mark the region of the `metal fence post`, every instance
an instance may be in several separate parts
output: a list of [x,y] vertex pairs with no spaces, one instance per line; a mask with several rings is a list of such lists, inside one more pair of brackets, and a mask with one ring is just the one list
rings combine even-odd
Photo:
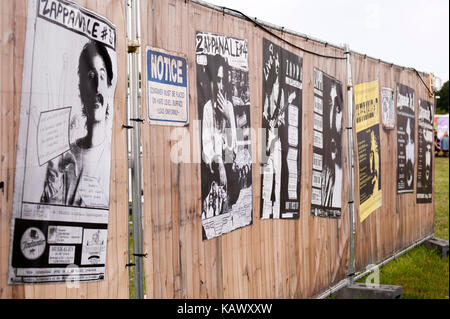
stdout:
[[139,12],[138,7],[138,0],[128,0],[126,4],[127,16],[129,20],[127,24],[129,68],[128,69],[130,100],[130,109],[128,115],[128,122],[135,120],[131,125],[132,127],[129,141],[131,145],[131,171],[132,211],[133,233],[133,255],[135,260],[134,279],[134,290],[136,299],[144,299],[144,284],[143,257],[144,257],[143,248],[142,213],[142,187],[141,178],[142,174],[141,159],[141,131],[140,122],[135,119],[140,119],[139,78],[140,71],[139,64],[139,35],[138,16]]
[[349,208],[350,242],[348,271],[349,283],[352,284],[355,270],[354,245],[355,226],[354,209],[354,182],[353,178],[354,174],[353,147],[353,92],[352,75],[349,45],[345,43],[344,47],[346,59],[347,88],[347,126],[348,148],[349,174],[349,198],[348,202]]

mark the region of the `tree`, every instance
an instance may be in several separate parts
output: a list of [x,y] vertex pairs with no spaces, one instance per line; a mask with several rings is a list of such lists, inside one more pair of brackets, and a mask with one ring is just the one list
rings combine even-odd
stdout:
[[448,114],[449,112],[449,81],[445,82],[441,89],[435,93],[435,95],[441,97],[438,99],[436,99],[436,114]]

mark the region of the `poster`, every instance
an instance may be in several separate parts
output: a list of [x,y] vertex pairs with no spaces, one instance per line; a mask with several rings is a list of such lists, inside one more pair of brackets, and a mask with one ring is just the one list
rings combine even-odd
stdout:
[[[28,16],[25,46],[19,135],[14,187],[8,284],[63,282],[67,280],[92,281],[104,279],[106,259],[106,245],[110,195],[111,138],[114,108],[114,96],[117,78],[116,29],[107,19],[72,2],[60,0],[28,1]],[[95,250],[86,241],[98,236],[99,240]]]
[[433,105],[428,101],[421,99],[418,100],[419,105],[418,112],[418,147],[417,170],[417,180],[416,199],[417,203],[432,203],[432,157],[434,152],[433,149],[433,124],[434,116]]
[[397,194],[414,192],[414,176],[415,154],[415,115],[414,94],[414,90],[402,84],[397,84],[397,99],[396,103],[397,113]]
[[148,47],[147,50],[147,95],[148,119],[151,124],[182,126],[188,124],[188,120],[189,110],[188,105],[189,95],[188,90],[187,65],[186,58],[182,55],[165,51],[161,49]]
[[201,123],[201,166],[202,218],[203,240],[210,239],[232,231],[239,228],[252,224],[253,208],[252,195],[252,169],[250,119],[250,100],[247,40],[239,39],[217,34],[196,32],[196,61],[198,112]]
[[381,155],[379,127],[379,92],[378,81],[372,81],[358,84],[354,86],[355,102],[355,118],[357,138],[358,161],[359,183],[359,196],[360,206],[359,213],[361,222],[367,218],[372,212],[381,206],[382,202],[381,179]]
[[434,129],[436,130],[438,139],[442,139],[444,135],[444,134],[449,132],[449,114],[442,115],[438,114],[434,115]]
[[313,134],[313,148],[311,208],[311,215],[322,217],[340,218],[342,205],[341,201],[342,193],[342,180],[343,172],[342,161],[343,107],[343,99],[342,86],[341,82],[315,68],[314,71],[314,96],[313,111],[314,115]]
[[390,88],[386,88],[384,86],[381,90],[382,112],[382,124],[385,129],[394,129],[395,125],[395,121],[394,98],[394,92],[395,91]]
[[283,49],[270,41],[263,39],[263,78],[262,89],[263,93],[262,118],[262,125],[265,139],[262,145],[262,175],[261,218],[295,218],[299,218],[300,200],[301,137],[302,121],[302,58]]

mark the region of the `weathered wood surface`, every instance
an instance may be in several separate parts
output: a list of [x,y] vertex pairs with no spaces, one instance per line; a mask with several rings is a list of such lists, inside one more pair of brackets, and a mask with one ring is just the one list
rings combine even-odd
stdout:
[[[144,261],[147,298],[310,298],[345,278],[349,259],[348,164],[347,152],[343,151],[343,167],[342,218],[337,220],[310,216],[313,131],[313,68],[317,68],[341,81],[346,113],[347,102],[345,60],[327,59],[303,52],[278,40],[244,20],[182,0],[141,0],[142,110],[141,118],[147,116],[145,47],[152,46],[185,54],[188,60],[189,80],[189,125],[182,128],[142,124],[144,204],[144,251],[150,255]],[[251,124],[254,129],[261,127],[262,107],[262,41],[264,37],[303,58],[302,144],[300,220],[263,220],[259,219],[261,182],[259,152],[261,148],[257,136],[252,136],[252,148],[256,150],[253,168],[253,225],[207,241],[201,241],[201,204],[200,143],[198,119],[195,62],[195,31],[207,31],[247,39],[249,47],[249,67],[251,106]],[[6,278],[8,264],[10,225],[20,101],[26,14],[26,0],[2,2],[0,32],[1,56],[0,180],[5,181],[5,190],[0,195],[0,298],[126,298],[128,294],[128,272],[126,268],[128,243],[128,217],[126,132],[120,126],[126,122],[126,55],[124,2],[120,0],[78,0],[80,4],[109,18],[118,27],[118,82],[116,87],[111,182],[111,216],[109,222],[106,280],[96,283],[80,284],[80,289],[69,289],[63,284],[8,286]],[[380,128],[382,171],[383,205],[363,222],[359,222],[357,183],[355,184],[356,270],[362,270],[367,265],[381,260],[433,232],[434,203],[416,205],[415,194],[396,195],[396,130],[386,131]],[[414,72],[352,54],[353,84],[378,79],[380,88],[386,86],[394,89],[397,82],[414,87],[416,111],[418,98],[429,99],[426,90]],[[290,42],[308,50],[323,54],[343,56],[342,50],[299,37],[274,31]],[[191,163],[175,163],[171,161],[171,150],[178,140],[180,135],[189,140]],[[347,135],[343,133],[343,150],[347,149]],[[353,180],[358,181],[357,169]],[[356,165],[356,150],[354,146],[354,160]]]
[[[141,3],[142,67],[146,70],[145,47],[151,46],[182,53],[187,56],[189,69],[189,112],[190,124],[182,129],[178,128],[143,125],[144,208],[144,249],[153,257],[145,261],[145,275],[148,298],[305,298],[314,296],[345,278],[349,261],[348,164],[347,152],[343,151],[343,217],[338,220],[312,217],[309,212],[311,198],[313,91],[313,67],[318,68],[342,82],[346,114],[347,101],[345,60],[326,59],[306,53],[278,40],[246,21],[190,2],[150,0]],[[259,152],[253,165],[253,225],[207,241],[201,241],[201,179],[199,163],[172,163],[168,154],[176,141],[171,141],[170,136],[182,135],[191,141],[190,155],[193,162],[200,157],[198,120],[195,62],[195,31],[211,32],[246,39],[249,46],[249,68],[251,104],[251,123],[253,128],[261,127],[262,101],[262,41],[264,37],[303,57],[303,113],[301,183],[301,207],[299,220],[263,220],[259,218],[261,181]],[[356,202],[355,216],[356,224],[356,266],[359,271],[367,264],[382,260],[396,251],[433,232],[433,205],[415,205],[415,194],[397,196],[395,189],[396,133],[381,130],[383,205],[361,224]],[[416,89],[416,97],[427,98],[426,91],[413,71],[396,68],[352,53],[354,84],[379,79],[379,85],[394,88],[397,80]],[[322,54],[343,56],[343,51],[309,40],[275,31],[279,35],[298,46]],[[145,119],[147,105],[145,85],[143,85],[142,102],[142,115]],[[256,150],[262,149],[255,135],[251,146]],[[343,150],[347,149],[347,135],[343,133]],[[354,159],[356,164],[356,148],[354,148]],[[344,115],[344,128],[348,124]],[[359,178],[355,170],[355,182]]]

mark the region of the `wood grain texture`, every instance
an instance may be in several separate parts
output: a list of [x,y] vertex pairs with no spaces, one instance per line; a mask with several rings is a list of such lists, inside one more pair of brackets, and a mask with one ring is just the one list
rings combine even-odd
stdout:
[[[397,168],[397,132],[396,127],[390,131],[380,126],[381,160],[382,206],[376,210],[365,220],[361,223],[359,219],[359,196],[355,198],[356,235],[355,244],[356,271],[363,270],[367,265],[377,263],[391,256],[395,253],[409,246],[415,242],[433,233],[434,211],[434,159],[432,155],[433,175],[433,202],[428,204],[416,204],[416,186],[414,188],[414,192],[406,194],[397,194],[396,186]],[[414,99],[416,119],[415,126],[415,163],[414,172],[416,185],[417,181],[418,123],[418,98],[431,101],[427,89],[414,71],[384,63],[352,53],[352,71],[354,84],[371,81],[378,80],[379,89],[385,87],[393,89],[395,100],[397,95],[396,87],[397,83],[403,84],[413,89],[415,94]],[[427,74],[419,73],[426,83]],[[355,181],[358,181],[358,171],[355,169]],[[380,104],[380,125],[382,120]]]
[[[144,260],[147,294],[148,298],[309,298],[319,293],[346,277],[349,250],[348,189],[347,153],[343,152],[344,167],[342,200],[343,204],[343,217],[339,220],[319,218],[310,216],[311,188],[312,151],[313,67],[318,68],[339,80],[342,84],[344,101],[346,105],[345,61],[321,58],[304,52],[282,42],[246,21],[190,2],[153,0],[141,2],[141,38],[143,51],[148,45],[184,54],[187,58],[189,86],[189,125],[183,128],[167,127],[145,124],[142,132],[143,148],[144,204],[144,245],[151,258]],[[196,31],[210,32],[247,39],[249,51],[250,111],[251,126],[256,131],[252,137],[253,161],[253,224],[211,240],[202,241],[201,210],[200,140],[199,132],[196,79],[195,36]],[[259,219],[261,180],[259,151],[261,147],[257,132],[262,120],[262,41],[263,37],[302,57],[303,61],[303,89],[301,187],[300,220],[263,220]],[[173,163],[165,154],[169,154],[175,141],[170,141],[171,136],[177,136],[179,132],[191,141],[190,155],[191,163]],[[274,32],[301,47],[323,54],[344,56],[342,51],[294,36]],[[147,91],[143,84],[142,101],[143,117],[147,119]],[[145,51],[142,52],[143,81],[147,80]],[[347,148],[347,137],[343,133],[343,148]]]
[[107,256],[105,280],[91,283],[80,283],[79,288],[68,288],[64,283],[52,284],[24,285],[7,285],[7,278],[13,189],[16,161],[19,117],[20,113],[22,74],[23,67],[27,9],[27,0],[5,0],[0,7],[0,55],[1,59],[0,124],[0,180],[5,182],[5,189],[0,195],[0,298],[128,298],[128,271],[125,266],[128,258],[128,169],[126,131],[121,127],[126,121],[126,48],[125,11],[124,2],[120,0],[85,0],[75,1],[82,6],[108,18],[117,28],[117,49],[118,77],[114,101],[115,105],[111,156],[112,160],[110,188],[110,214],[108,228]]

